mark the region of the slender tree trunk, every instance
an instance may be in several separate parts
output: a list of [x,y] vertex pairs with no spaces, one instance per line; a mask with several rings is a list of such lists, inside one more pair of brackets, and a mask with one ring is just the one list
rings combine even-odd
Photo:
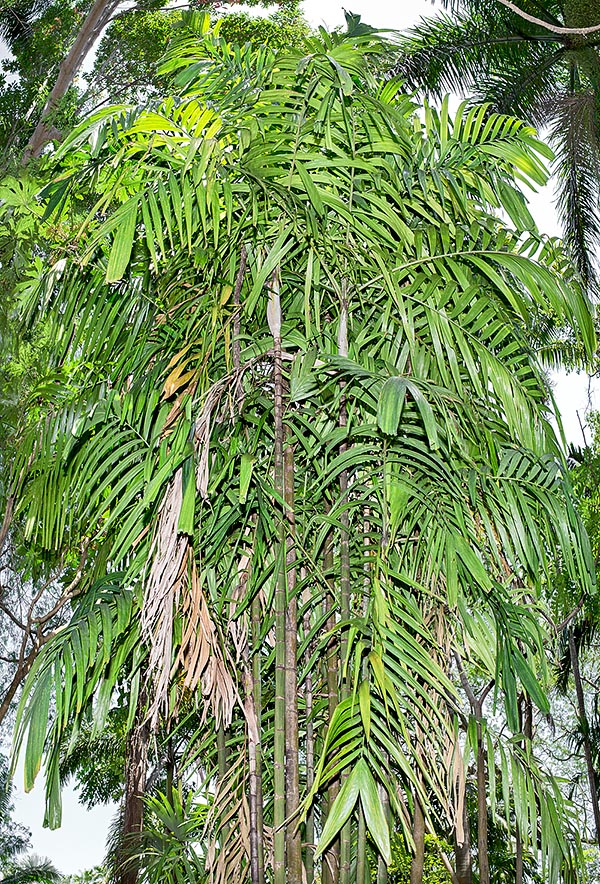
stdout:
[[245,245],[242,245],[240,253],[240,263],[236,277],[233,294],[234,313],[233,316],[233,340],[232,344],[233,360],[234,369],[239,371],[241,364],[241,344],[240,340],[241,324],[241,292],[247,264],[247,251]]
[[595,830],[595,840],[600,846],[600,807],[599,803],[597,778],[593,763],[592,749],[589,737],[589,723],[586,711],[579,662],[579,657],[573,633],[569,628],[568,638],[569,650],[577,701],[578,716],[582,733],[585,758],[590,795],[594,818]]
[[480,884],[490,884],[490,876],[488,848],[487,788],[487,778],[485,752],[483,741],[483,730],[481,722],[481,708],[477,713],[477,801],[478,823],[478,846],[479,880]]
[[366,838],[366,826],[364,814],[361,806],[359,810],[357,845],[356,872],[356,884],[368,884],[367,875]]
[[[389,876],[387,866],[383,858],[379,855],[377,863],[377,884],[388,884]],[[386,820],[390,823],[390,806],[388,793],[380,783],[378,786],[378,790],[384,810]]]
[[[309,792],[314,783],[315,763],[315,746],[313,717],[313,684],[312,671],[307,673],[304,690],[306,711],[306,788]],[[305,830],[306,849],[305,862],[307,884],[314,884],[315,820],[314,811],[311,807],[307,814]],[[305,634],[310,632],[310,616],[307,612],[304,622]]]
[[[339,668],[338,647],[336,639],[331,636],[326,654],[326,678],[328,717],[328,722],[331,720],[338,702],[338,676]],[[331,574],[334,562],[333,551],[333,539],[330,531],[326,540],[323,555],[323,568],[330,590],[325,599],[325,609],[329,614],[326,627],[330,635],[335,625],[335,611],[333,601],[333,594],[334,588]],[[339,884],[340,841],[338,836],[323,854],[322,865],[322,884]],[[329,784],[324,811],[324,816],[332,806],[339,791],[339,782],[337,779]]]
[[50,118],[73,83],[93,45],[112,18],[121,0],[95,0],[76,37],[67,55],[62,62],[55,82],[41,114],[40,119],[31,137],[23,156],[23,165],[32,158],[39,157],[45,145],[55,138],[60,138],[61,134],[51,123]]
[[455,855],[456,877],[459,884],[472,884],[473,879],[472,872],[472,860],[471,843],[470,826],[466,799],[466,795],[463,807],[463,822],[464,840],[460,846],[455,840]]
[[251,799],[255,806],[254,819],[254,861],[252,869],[252,884],[264,884],[265,879],[264,866],[263,792],[262,783],[262,747],[261,740],[262,698],[260,647],[261,621],[260,602],[256,596],[252,602],[251,612],[252,624],[252,703],[257,732],[254,743],[250,748],[253,759],[250,774],[250,789]]
[[[523,750],[526,751],[528,745],[531,741],[533,736],[533,713],[531,700],[525,696],[521,696],[519,704],[519,712],[521,727],[524,738],[522,745]],[[524,870],[523,841],[519,824],[517,820],[516,824],[515,841],[515,884],[523,884],[524,878]]]
[[140,691],[137,708],[135,724],[127,740],[124,805],[121,835],[117,858],[117,884],[136,884],[138,876],[138,862],[131,857],[131,852],[136,848],[143,825],[144,796],[146,783],[148,745],[150,730],[149,724],[145,719],[145,692]]
[[[285,715],[286,653],[286,535],[285,512],[280,516],[277,579],[274,602],[275,616],[275,669],[273,799],[274,827],[273,862],[274,884],[286,884],[286,839],[285,824],[286,812],[285,779],[286,733]],[[281,315],[278,272],[272,274],[268,314],[269,324],[273,339],[274,426],[274,486],[280,500],[284,500],[284,465],[283,384],[281,330]]]
[[[348,472],[344,469],[340,474],[339,483],[341,512],[340,517],[341,528],[340,535],[340,614],[342,621],[349,621],[351,612],[350,529],[348,506]],[[350,884],[351,841],[352,831],[350,819],[342,829],[340,836],[340,884]],[[348,356],[348,307],[345,291],[341,304],[338,337],[338,353],[342,356]],[[347,402],[344,390],[345,382],[340,383],[341,390],[339,420],[340,429],[347,427]],[[340,652],[340,667],[345,666],[347,662],[348,642],[348,631],[345,627],[341,633]],[[349,677],[344,678],[340,671],[341,697],[342,701],[350,695],[350,684]],[[339,446],[340,455],[344,454],[348,447],[345,440]],[[346,777],[342,773],[342,782]]]
[[415,848],[415,852],[411,861],[410,876],[410,884],[422,884],[424,867],[425,851],[425,819],[422,806],[417,796],[415,794],[414,803],[413,832],[412,831]]
[[285,646],[285,697],[286,703],[285,720],[286,742],[286,815],[288,822],[286,836],[286,856],[287,884],[302,884],[303,874],[301,835],[297,817],[300,804],[299,763],[297,652],[298,623],[296,585],[295,517],[294,502],[294,452],[291,445],[287,445],[284,452],[284,481],[287,531],[286,542],[286,556],[287,588],[285,622],[286,633]]

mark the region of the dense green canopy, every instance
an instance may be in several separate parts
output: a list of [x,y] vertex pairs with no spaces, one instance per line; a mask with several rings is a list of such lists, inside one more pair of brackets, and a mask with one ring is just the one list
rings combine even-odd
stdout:
[[[589,354],[595,345],[590,307],[557,243],[538,236],[517,182],[544,183],[549,153],[529,126],[485,107],[418,111],[396,81],[380,82],[372,71],[386,44],[352,16],[345,34],[322,33],[291,53],[231,45],[210,32],[207,17],[194,17],[195,36],[174,45],[162,73],[173,80],[173,94],[149,108],[111,107],[83,122],[60,148],[55,180],[41,194],[58,243],[21,289],[26,320],[49,335],[48,365],[19,428],[14,488],[31,543],[48,551],[86,550],[85,572],[69,624],[44,646],[30,672],[18,716],[17,743],[25,742],[26,784],[31,786],[45,757],[49,825],[60,824],[60,756],[75,746],[80,726],[101,732],[112,705],[129,707],[126,834],[137,834],[150,729],[160,740],[193,722],[185,760],[198,766],[204,785],[203,865],[216,881],[299,882],[322,866],[322,880],[365,882],[369,863],[385,872],[393,825],[414,845],[416,816],[463,837],[464,751],[487,759],[488,776],[501,781],[506,826],[535,851],[549,881],[571,880],[579,843],[571,807],[533,756],[519,721],[523,696],[546,714],[541,591],[557,556],[567,573],[592,586],[593,566],[553,429],[544,362],[555,330],[568,326]],[[452,675],[457,664],[495,682],[497,708],[509,727],[503,736],[473,717],[459,739],[461,701]]]

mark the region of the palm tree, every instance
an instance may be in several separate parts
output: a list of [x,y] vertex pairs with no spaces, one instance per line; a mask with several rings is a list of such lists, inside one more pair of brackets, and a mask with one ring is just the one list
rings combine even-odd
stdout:
[[[31,669],[18,715],[17,747],[25,741],[25,780],[29,788],[46,758],[48,824],[60,825],[60,760],[84,725],[100,733],[113,701],[129,707],[124,835],[139,843],[151,739],[196,720],[186,759],[197,767],[209,805],[203,832],[206,871],[213,881],[300,884],[301,880],[365,884],[373,865],[384,882],[394,824],[418,854],[414,835],[441,819],[460,830],[464,781],[455,716],[458,701],[450,670],[453,649],[469,649],[470,660],[494,673],[511,732],[519,732],[517,700],[523,690],[543,712],[547,703],[538,679],[542,635],[533,601],[556,554],[573,575],[591,574],[589,547],[575,511],[548,413],[548,391],[536,344],[541,315],[572,329],[589,353],[594,345],[590,308],[560,252],[531,229],[525,238],[497,218],[495,209],[528,220],[515,176],[545,182],[544,148],[523,123],[479,109],[427,111],[422,122],[397,84],[377,82],[370,65],[387,47],[352,16],[347,33],[310,38],[303,53],[227,45],[203,17],[191,19],[199,32],[176,45],[164,66],[179,92],[149,109],[111,108],[84,122],[64,144],[56,179],[41,196],[58,227],[86,207],[79,237],[32,276],[24,319],[42,324],[52,343],[48,375],[20,429],[14,488],[32,545],[64,550],[87,540],[86,590],[74,600],[72,621],[47,644]],[[550,882],[576,861],[576,835],[557,834],[552,820],[568,820],[568,806],[537,774],[526,780],[515,764],[520,825],[548,863]],[[136,878],[126,862],[121,881]]]
[[[410,88],[438,96],[449,90],[473,96],[475,102],[488,102],[491,108],[501,113],[510,113],[548,131],[556,157],[553,168],[557,178],[557,206],[565,237],[582,276],[596,293],[598,280],[597,250],[600,243],[600,119],[598,100],[600,93],[600,36],[597,32],[586,35],[556,33],[526,20],[493,0],[447,0],[448,13],[421,22],[404,41],[395,68]],[[571,28],[591,27],[600,23],[600,10],[595,0],[527,0],[519,6],[535,17],[551,24]]]
[[59,884],[63,879],[63,877],[49,860],[32,855],[15,863],[8,869],[0,871],[0,884]]

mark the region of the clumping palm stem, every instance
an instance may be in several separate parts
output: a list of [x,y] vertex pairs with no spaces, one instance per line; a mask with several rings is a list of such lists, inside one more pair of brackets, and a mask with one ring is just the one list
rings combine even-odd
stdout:
[[300,802],[299,771],[298,697],[297,671],[297,640],[298,626],[296,584],[295,518],[294,501],[294,451],[291,445],[287,445],[284,452],[284,491],[286,514],[284,525],[286,529],[286,582],[287,594],[285,612],[285,709],[286,763],[285,771],[286,793],[286,813],[288,820],[286,835],[286,858],[287,884],[302,884],[303,876],[301,841],[300,831],[296,817]]
[[[286,814],[285,775],[286,734],[285,730],[286,632],[286,553],[285,538],[286,534],[284,513],[280,519],[280,539],[278,553],[277,579],[274,602],[275,628],[275,682],[273,787],[274,829],[273,862],[274,884],[286,884],[286,844],[285,821]],[[269,324],[273,339],[274,428],[274,489],[279,498],[275,505],[284,504],[284,474],[283,459],[284,437],[283,414],[283,384],[281,330],[281,311],[279,295],[279,276],[275,271],[272,276],[268,312]]]

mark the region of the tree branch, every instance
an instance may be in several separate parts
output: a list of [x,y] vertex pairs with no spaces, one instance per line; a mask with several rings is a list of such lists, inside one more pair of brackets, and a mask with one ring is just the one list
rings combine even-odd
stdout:
[[544,20],[531,15],[525,12],[510,0],[497,0],[499,2],[521,18],[529,22],[540,26],[556,34],[577,36],[583,36],[600,31],[600,24],[588,27],[580,28],[571,28],[558,26]]

